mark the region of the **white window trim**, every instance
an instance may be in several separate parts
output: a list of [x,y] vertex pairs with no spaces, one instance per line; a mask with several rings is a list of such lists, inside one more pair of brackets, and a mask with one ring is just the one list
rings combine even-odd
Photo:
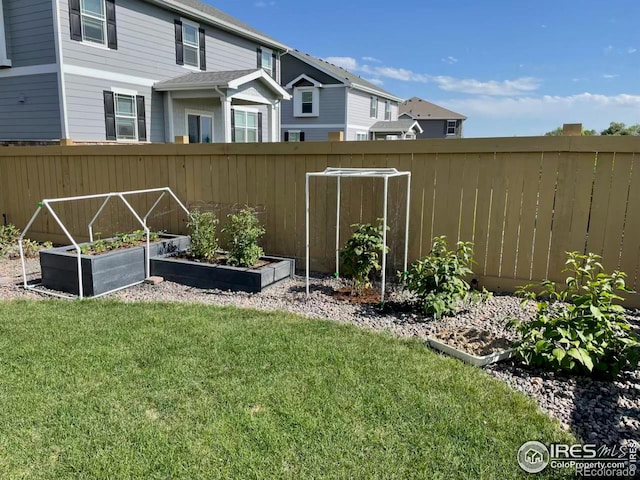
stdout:
[[[200,49],[199,34],[200,24],[181,17],[182,29],[183,58],[183,67],[190,70],[196,71],[200,71]],[[197,62],[197,66],[189,65],[185,64],[185,50],[184,52],[186,42],[185,41],[185,33],[184,29],[186,25],[196,28],[196,49],[197,53],[196,56]],[[188,45],[192,48],[194,46]]]
[[301,132],[301,130],[288,130],[287,132],[289,136],[289,142],[292,142],[291,138],[291,134],[297,134],[298,136],[298,140],[293,141],[293,143],[296,143],[301,141],[299,136]]
[[[318,87],[294,87],[293,97],[294,99],[294,117],[320,117],[319,105],[319,101],[320,91]],[[305,92],[312,92],[312,113],[302,113],[302,94]]]
[[2,0],[0,0],[0,67],[9,67],[12,65],[11,61],[7,56],[7,45],[5,28],[4,23],[4,18]]
[[[357,131],[356,133],[355,140],[358,141],[368,141],[369,139],[369,133],[366,131]],[[358,136],[362,136],[363,134],[365,137],[364,139],[360,138],[358,138]]]
[[[447,124],[446,129],[447,127],[446,134],[448,136],[453,136],[457,135],[457,121],[455,120],[447,120]],[[453,129],[453,133],[449,133],[449,124],[452,123],[454,124]]]
[[[372,96],[371,98],[370,96],[370,103],[369,108],[370,106],[370,113],[369,111],[370,118],[378,119],[379,99],[376,97]],[[374,103],[375,105],[375,115],[373,115],[374,111]]]
[[[108,49],[108,40],[106,4],[105,0],[101,0],[102,2],[104,17],[103,19],[91,14],[87,14],[83,12],[82,7],[83,0],[80,0],[80,19],[81,27],[82,43],[87,45],[94,46],[100,48]],[[103,23],[103,42],[98,42],[85,38],[85,30],[83,20],[84,17],[86,17]]]
[[[256,113],[256,143],[260,143],[259,140],[260,135],[259,132],[259,124],[257,115],[261,111],[256,108],[247,107],[243,106],[235,106],[231,107],[237,112],[240,111],[250,113]],[[233,128],[236,129],[236,141],[233,143],[255,143],[253,142],[237,142],[237,128],[234,122]],[[245,134],[247,128],[245,125]],[[245,137],[246,140],[246,134]]]
[[392,110],[391,101],[387,100],[385,102],[385,121],[391,121],[392,119]]
[[[112,88],[111,90],[114,94],[114,113],[115,119],[116,141],[120,143],[139,143],[138,121],[137,102],[137,98],[138,92],[131,90],[116,88]],[[118,128],[117,99],[117,95],[129,96],[133,97],[134,121],[134,139],[122,139],[118,138]],[[129,116],[124,118],[130,118]]]
[[[262,67],[261,68],[272,77],[274,76],[274,70],[275,66],[273,62],[273,50],[269,49],[270,48],[261,47],[261,63]],[[268,70],[264,67],[264,63],[265,55],[269,58],[269,63],[270,61],[271,66],[270,70]]]
[[[205,111],[203,110],[185,109],[184,113],[185,129],[185,135],[188,136],[189,134],[188,115],[195,115],[201,117],[207,117],[211,119],[211,143],[215,143],[214,140],[214,116],[212,112]],[[202,139],[202,129],[200,132]],[[201,139],[198,143],[202,143]]]

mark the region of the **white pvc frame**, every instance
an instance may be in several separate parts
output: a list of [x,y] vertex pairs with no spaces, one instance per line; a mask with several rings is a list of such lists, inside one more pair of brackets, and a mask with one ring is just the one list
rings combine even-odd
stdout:
[[[167,193],[172,197],[188,216],[192,215],[185,206],[172,191],[169,187],[158,188],[81,196],[48,199],[44,199],[38,203],[38,207],[22,232],[18,241],[23,273],[23,285],[26,290],[31,290],[53,296],[64,298],[84,298],[82,279],[82,259],[80,247],[53,209],[50,204],[81,200],[104,198],[104,201],[88,225],[90,242],[93,242],[93,225],[112,198],[119,198],[125,205],[144,229],[146,238],[146,257],[145,270],[146,278],[150,277],[150,233],[147,223],[147,219]],[[22,242],[32,225],[43,208],[49,212],[76,250],[79,296],[64,295],[39,288],[42,284],[28,285],[24,252]],[[142,219],[124,196],[160,192],[162,193]],[[106,295],[143,282],[136,282],[94,296],[94,298]]]
[[340,227],[341,178],[382,178],[384,182],[383,227],[382,277],[381,294],[381,302],[384,302],[386,282],[386,258],[387,234],[388,188],[389,178],[402,177],[407,177],[406,217],[405,226],[404,271],[407,271],[408,259],[408,248],[410,203],[411,171],[399,171],[395,168],[344,168],[328,167],[322,172],[307,172],[305,189],[306,197],[306,218],[305,222],[306,226],[306,295],[309,296],[310,242],[310,234],[309,181],[311,177],[335,177],[337,181],[336,234],[336,247],[335,251],[336,269],[336,275],[339,276]]

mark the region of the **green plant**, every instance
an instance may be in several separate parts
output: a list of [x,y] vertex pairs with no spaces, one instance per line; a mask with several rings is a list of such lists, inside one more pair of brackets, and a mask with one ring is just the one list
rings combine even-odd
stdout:
[[230,220],[222,230],[226,237],[228,244],[228,251],[227,259],[230,265],[237,265],[241,267],[252,267],[264,253],[258,242],[266,232],[260,223],[254,209],[249,207],[245,207],[237,213],[230,214],[226,217]]
[[400,277],[405,280],[407,289],[418,297],[426,314],[439,318],[444,315],[455,314],[460,302],[477,301],[487,297],[489,293],[484,290],[480,292],[472,291],[470,286],[463,278],[472,274],[471,266],[473,262],[473,242],[457,242],[455,250],[449,250],[446,236],[434,237],[432,248],[428,256],[413,263],[407,272],[400,273]]
[[535,300],[537,307],[535,318],[531,321],[512,320],[511,324],[523,337],[516,343],[516,352],[525,363],[555,370],[559,369],[574,373],[606,377],[615,377],[621,369],[637,366],[640,356],[640,339],[631,329],[622,306],[615,303],[624,299],[615,292],[632,292],[625,284],[626,273],[617,270],[610,274],[605,273],[599,256],[591,253],[586,255],[576,252],[567,252],[568,258],[563,272],[568,272],[564,288],[560,290],[555,282],[547,281],[541,283],[542,292],[538,296],[532,289],[535,285],[527,285],[517,292],[524,297],[523,303]]
[[190,251],[193,256],[199,259],[209,262],[215,259],[216,252],[219,248],[216,231],[218,220],[213,212],[202,212],[196,209],[191,214],[187,225],[191,239],[191,244]]
[[[7,224],[9,225],[0,226],[0,258],[16,258],[20,255],[19,251],[18,240],[21,233],[19,229],[12,224]],[[43,248],[52,248],[52,244],[48,242],[41,244],[25,237],[22,242],[23,251],[26,257],[31,258],[37,256],[39,251]]]
[[356,294],[360,294],[366,289],[371,287],[371,273],[377,271],[381,270],[380,260],[380,256],[383,250],[383,229],[380,218],[377,225],[367,224],[355,224],[351,225],[355,230],[340,253],[345,277],[352,279],[353,283],[353,289]]

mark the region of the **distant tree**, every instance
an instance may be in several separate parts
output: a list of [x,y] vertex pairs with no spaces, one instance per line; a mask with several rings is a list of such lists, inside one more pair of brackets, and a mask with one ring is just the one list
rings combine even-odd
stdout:
[[626,126],[625,123],[619,122],[611,122],[608,128],[601,131],[600,135],[611,135],[620,136],[625,135],[640,136],[640,124]]
[[[557,128],[544,134],[546,136],[562,136],[563,134],[563,128],[561,127],[557,127]],[[597,130],[590,129],[592,130],[584,130],[583,128],[582,132],[582,136],[591,136],[598,135],[596,131]]]

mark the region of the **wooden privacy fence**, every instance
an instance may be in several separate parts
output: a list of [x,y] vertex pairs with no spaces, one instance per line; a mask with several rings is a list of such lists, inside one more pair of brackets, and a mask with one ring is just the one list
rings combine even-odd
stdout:
[[[639,290],[640,244],[640,137],[537,137],[389,142],[347,142],[283,144],[143,145],[44,147],[9,147],[0,149],[0,210],[9,222],[24,227],[40,199],[168,186],[187,204],[216,210],[223,226],[226,214],[244,203],[256,207],[267,231],[264,246],[267,253],[304,258],[305,172],[320,171],[327,167],[394,167],[412,172],[409,254],[412,260],[428,253],[432,237],[446,234],[450,241],[474,241],[477,263],[475,273],[488,289],[512,290],[519,285],[548,278],[561,281],[566,250],[590,251],[602,255],[605,268],[627,271],[630,285]],[[335,253],[336,191],[335,179],[311,179],[312,269],[332,273]],[[371,179],[349,179],[342,182],[341,238],[346,240],[353,222],[372,222],[382,214],[382,182]],[[405,196],[403,180],[390,180],[389,276],[402,264]],[[60,215],[79,238],[87,238],[86,225],[99,206],[95,200],[60,206]],[[95,229],[106,235],[135,227],[126,212],[114,204]],[[185,231],[183,215],[166,201],[152,226],[175,232]],[[34,225],[32,237],[64,242],[54,222],[45,216]],[[150,207],[156,198],[141,196],[132,203],[141,211]],[[629,305],[640,305],[640,295],[631,295]]]

